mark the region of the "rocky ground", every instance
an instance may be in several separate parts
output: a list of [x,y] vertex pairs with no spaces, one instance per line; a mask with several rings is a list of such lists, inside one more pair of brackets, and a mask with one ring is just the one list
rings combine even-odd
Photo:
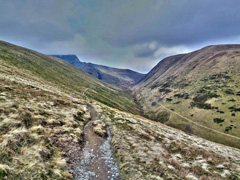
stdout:
[[188,179],[195,180],[200,179],[204,180],[209,179],[213,179],[217,180],[224,179],[240,179],[240,150],[234,148],[211,142],[201,138],[187,134],[181,131],[147,119],[130,114],[117,111],[116,109],[111,109],[101,104],[95,104],[95,107],[103,120],[109,125],[112,136],[113,134],[112,142],[122,178],[125,179]]
[[89,105],[88,108],[91,114],[91,121],[88,122],[84,129],[84,147],[81,154],[81,159],[79,163],[77,163],[74,169],[74,179],[85,180],[119,180],[120,178],[117,165],[111,146],[111,139],[112,139],[110,131],[106,127],[105,123],[99,119],[97,113],[92,106]]

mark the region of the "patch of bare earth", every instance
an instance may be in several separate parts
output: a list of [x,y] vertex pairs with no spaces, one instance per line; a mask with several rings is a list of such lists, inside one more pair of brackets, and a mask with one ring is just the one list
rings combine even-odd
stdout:
[[74,179],[85,180],[108,180],[106,179],[112,180],[116,180],[120,179],[118,171],[118,167],[115,160],[111,147],[111,134],[106,128],[105,124],[99,119],[97,113],[94,108],[89,105],[89,110],[91,114],[91,121],[87,123],[84,129],[84,139],[85,145],[82,152],[81,156],[81,160],[78,164],[74,169]]

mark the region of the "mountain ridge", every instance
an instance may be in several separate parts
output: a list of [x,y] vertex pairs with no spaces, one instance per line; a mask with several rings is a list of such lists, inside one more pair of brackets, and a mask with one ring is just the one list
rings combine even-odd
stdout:
[[[145,78],[144,78],[138,83],[141,83],[141,81],[146,81],[148,79],[154,74],[159,70],[159,66],[163,66],[164,68],[164,65],[170,62],[171,63],[176,63],[177,63],[179,59],[185,56],[188,56],[184,58],[187,59],[189,55],[190,56],[198,54],[200,51],[209,50],[220,50],[224,48],[240,48],[240,45],[238,44],[225,44],[221,45],[210,45],[202,48],[189,53],[179,54],[169,56],[163,59],[155,66],[146,74]],[[170,65],[169,67],[171,67],[171,64]],[[166,71],[167,69],[163,70]],[[162,72],[161,74],[163,74]]]
[[128,90],[142,79],[145,75],[129,69],[120,69],[103,65],[100,65],[92,63],[82,62],[78,59],[76,55],[72,55],[71,54],[67,55],[53,55],[51,56],[57,57],[69,62],[70,63],[75,66],[91,75],[98,79],[115,86]]

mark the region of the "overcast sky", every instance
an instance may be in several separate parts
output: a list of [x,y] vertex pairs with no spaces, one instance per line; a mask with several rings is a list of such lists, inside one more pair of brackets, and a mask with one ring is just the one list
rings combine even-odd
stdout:
[[0,39],[48,54],[76,54],[81,61],[91,62],[121,68],[129,68],[141,72],[147,72],[163,58],[170,55],[189,52],[212,44],[240,44],[240,0],[0,0]]

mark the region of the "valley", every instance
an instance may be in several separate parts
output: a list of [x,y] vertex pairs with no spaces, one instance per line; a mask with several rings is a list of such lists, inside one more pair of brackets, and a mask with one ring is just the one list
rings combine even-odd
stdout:
[[[202,92],[207,94],[207,99],[200,101],[191,98],[198,95],[190,85],[195,82],[189,76],[189,84],[183,88],[174,89],[178,81],[170,79],[166,76],[165,86],[157,79],[152,80],[151,71],[138,85],[133,87],[133,92],[141,103],[145,114],[151,119],[140,116],[140,106],[134,101],[134,96],[116,87],[111,86],[95,78],[62,60],[1,41],[0,46],[0,130],[0,179],[115,179],[240,179],[240,161],[239,138],[232,130],[227,133],[213,127],[208,126],[200,121],[194,121],[197,116],[199,120],[201,115],[187,110],[209,111],[218,113],[215,106],[224,111],[223,107],[230,104],[232,108],[228,109],[237,116],[238,110],[235,104],[238,98],[229,93],[226,98],[220,88],[212,92],[208,88]],[[231,80],[227,87],[237,94],[235,81],[239,81],[232,70]],[[229,81],[228,74],[220,75],[222,81],[217,85],[226,86],[221,82]],[[212,122],[216,124],[223,124],[222,116]],[[206,81],[201,81],[196,89],[198,92],[200,86],[206,86]],[[209,75],[201,75],[211,77],[210,81],[217,79],[209,73]],[[183,103],[188,106],[192,103],[193,108],[184,108]],[[230,99],[227,104],[218,104],[226,101],[226,99]],[[155,84],[159,86],[147,89]],[[175,104],[176,100],[181,102]],[[195,115],[189,117],[190,113]],[[212,95],[214,93],[221,96]],[[185,126],[185,122],[190,126]]]
[[191,0],[70,0],[2,0],[0,6],[0,176],[0,180],[240,180],[240,16],[239,11],[240,1],[234,0],[197,1]]
[[105,102],[109,106],[113,107],[131,112],[138,112],[138,108],[131,95],[127,94],[120,89],[112,87],[94,78],[62,60],[38,53],[34,51],[0,41],[0,48],[0,130],[0,179],[73,179],[74,173],[74,167],[78,166],[82,159],[82,154],[85,142],[84,127],[89,122],[91,117],[86,96],[92,101],[97,98],[99,102]]

